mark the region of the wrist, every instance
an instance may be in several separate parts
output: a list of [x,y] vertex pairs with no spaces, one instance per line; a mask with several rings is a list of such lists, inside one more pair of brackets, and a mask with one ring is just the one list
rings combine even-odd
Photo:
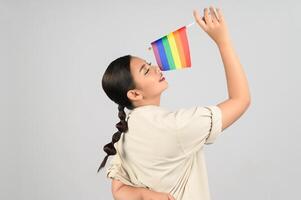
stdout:
[[217,43],[218,48],[222,48],[225,47],[233,45],[232,44],[231,40],[229,39],[225,40],[222,41]]

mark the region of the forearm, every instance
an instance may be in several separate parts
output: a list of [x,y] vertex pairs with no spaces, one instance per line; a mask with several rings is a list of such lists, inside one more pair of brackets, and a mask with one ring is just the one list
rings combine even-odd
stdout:
[[227,80],[227,85],[229,98],[234,99],[242,99],[248,101],[251,99],[248,84],[247,79],[241,64],[240,63],[239,59],[235,52],[232,44],[230,40],[230,39],[221,44],[218,44],[218,46],[224,66],[226,78]]
[[134,187],[127,185],[122,185],[118,190],[113,193],[113,196],[115,200],[144,200],[144,192],[148,189],[138,187]]

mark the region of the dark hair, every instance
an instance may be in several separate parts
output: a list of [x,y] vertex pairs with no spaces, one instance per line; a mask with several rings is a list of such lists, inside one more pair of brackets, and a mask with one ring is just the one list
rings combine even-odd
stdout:
[[130,67],[131,55],[126,55],[116,59],[110,63],[105,72],[102,79],[102,87],[108,97],[118,105],[118,116],[121,121],[114,126],[119,130],[112,135],[112,141],[104,146],[103,149],[107,154],[98,169],[97,172],[104,167],[106,163],[109,156],[117,153],[115,148],[114,143],[118,142],[121,136],[122,132],[127,132],[128,128],[126,119],[126,114],[123,109],[126,108],[132,110],[134,106],[127,96],[127,91],[136,87],[133,78],[131,74]]

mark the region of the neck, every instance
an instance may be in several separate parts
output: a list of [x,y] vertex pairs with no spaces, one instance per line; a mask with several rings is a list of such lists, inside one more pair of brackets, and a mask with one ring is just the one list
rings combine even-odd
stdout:
[[150,99],[145,99],[141,101],[136,103],[135,106],[136,107],[138,107],[148,105],[153,105],[160,106],[160,98],[161,96],[156,97],[158,98]]

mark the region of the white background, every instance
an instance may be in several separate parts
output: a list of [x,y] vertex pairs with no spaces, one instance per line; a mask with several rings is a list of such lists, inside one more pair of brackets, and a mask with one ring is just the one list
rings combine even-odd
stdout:
[[[102,149],[116,131],[115,124],[119,122],[117,105],[107,97],[101,87],[101,78],[108,64],[116,58],[126,54],[135,55],[155,63],[153,52],[146,50],[152,41],[180,27],[193,21],[192,9],[198,9],[203,14],[203,8],[212,4],[221,8],[225,16],[233,43],[248,78],[252,99],[251,106],[241,118],[224,132],[213,145],[206,146],[205,150],[211,195],[213,200],[269,200],[300,199],[300,170],[301,134],[300,127],[300,76],[301,72],[300,51],[301,6],[300,1],[236,1],[232,0],[222,1],[143,1],[41,0],[0,0],[0,7],[0,121],[0,159],[0,199],[45,200],[61,200],[112,199],[110,180],[106,179],[104,170],[97,174],[96,170],[106,154]],[[188,31],[192,63],[191,69],[164,72],[170,87],[162,94],[161,105],[173,109],[195,105],[213,105],[227,99],[226,81],[222,61],[217,47],[213,41],[198,25],[194,25]]]

